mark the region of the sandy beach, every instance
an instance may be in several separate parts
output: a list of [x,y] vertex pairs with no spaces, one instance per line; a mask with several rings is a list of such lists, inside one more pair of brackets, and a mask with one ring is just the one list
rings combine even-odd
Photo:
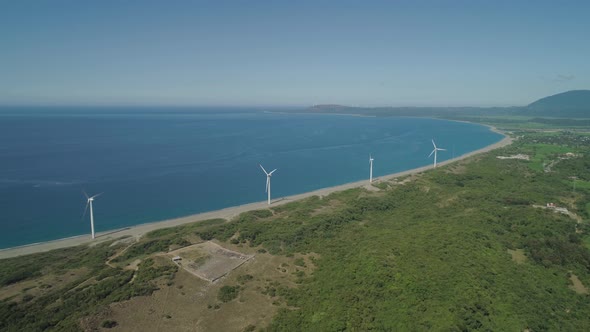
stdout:
[[[89,234],[40,243],[33,244],[0,250],[0,259],[13,257],[48,251],[55,249],[75,246],[85,244],[93,244],[128,236],[139,238],[150,231],[211,219],[220,218],[228,220],[244,212],[268,208],[266,200],[259,202],[246,204],[227,208],[215,211],[201,213],[179,218],[133,226],[118,230],[114,230],[98,233],[96,239],[92,240]],[[367,179],[360,181],[344,184],[286,197],[276,198],[271,202],[271,206],[276,206],[316,195],[323,196],[339,191],[360,187],[372,188]],[[512,139],[495,128],[490,126],[490,130],[505,136],[502,140],[496,143],[460,156],[438,163],[441,166],[482,153],[512,144]],[[423,172],[432,168],[432,164],[422,167],[374,178],[374,181],[386,181],[394,178]]]

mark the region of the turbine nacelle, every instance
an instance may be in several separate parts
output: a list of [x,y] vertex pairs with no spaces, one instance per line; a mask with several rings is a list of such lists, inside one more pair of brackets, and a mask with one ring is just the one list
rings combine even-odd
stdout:
[[272,176],[272,174],[278,169],[275,169],[269,173],[269,171],[268,173],[260,163],[259,165],[263,171],[267,176],[268,177]]
[[435,154],[436,149],[435,149],[429,154],[428,158],[430,158],[431,157],[434,152]]
[[436,152],[437,151],[446,151],[446,149],[440,148],[437,147],[433,139],[431,140],[434,148],[430,154],[429,157],[433,155],[432,154]]
[[433,153],[435,153],[437,151],[448,151],[445,149],[439,148],[435,148],[429,155],[428,157],[431,157]]
[[87,202],[91,202],[92,201],[97,197],[103,194],[104,193],[100,193],[90,197],[84,190],[83,193],[87,199]]
[[437,163],[437,151],[446,151],[446,149],[440,148],[437,147],[433,139],[431,140],[434,148],[430,154],[429,154],[428,158],[430,158],[434,153],[434,167],[436,167]]

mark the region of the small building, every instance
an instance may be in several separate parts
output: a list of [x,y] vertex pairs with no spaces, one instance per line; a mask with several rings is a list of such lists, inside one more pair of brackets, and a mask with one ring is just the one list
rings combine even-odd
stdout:
[[179,256],[176,256],[171,259],[175,262],[178,262],[182,260],[183,259]]
[[554,203],[548,203],[546,204],[547,208],[555,208],[556,207]]

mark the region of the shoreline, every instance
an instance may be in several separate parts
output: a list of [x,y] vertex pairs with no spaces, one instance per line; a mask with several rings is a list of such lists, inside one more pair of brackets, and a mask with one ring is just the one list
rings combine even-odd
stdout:
[[[88,234],[24,245],[10,248],[0,249],[0,259],[15,257],[86,244],[93,245],[99,243],[124,237],[133,237],[138,239],[147,233],[159,229],[167,228],[210,219],[223,219],[230,220],[241,213],[261,209],[265,209],[269,207],[266,200],[226,208],[218,210],[200,213],[183,217],[141,224],[114,230],[110,230],[98,233],[93,241]],[[359,187],[372,188],[368,179],[320,189],[304,193],[274,199],[271,203],[273,207],[313,196],[325,196],[335,192]],[[494,132],[504,136],[500,141],[477,150],[437,163],[440,167],[475,155],[491,151],[511,144],[513,139],[503,132],[492,126],[484,125]],[[416,174],[432,169],[432,164],[375,178],[374,181],[387,181],[399,177]]]

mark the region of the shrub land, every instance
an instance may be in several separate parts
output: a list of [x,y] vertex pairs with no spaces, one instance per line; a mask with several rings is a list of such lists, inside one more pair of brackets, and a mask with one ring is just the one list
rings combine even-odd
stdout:
[[[202,240],[213,240],[228,246],[247,248],[259,254],[291,257],[290,263],[268,268],[291,272],[297,283],[281,283],[279,279],[262,281],[237,269],[235,279],[220,280],[221,288],[214,288],[218,304],[209,304],[211,315],[234,317],[243,293],[255,282],[265,282],[267,286],[257,290],[281,308],[268,326],[257,326],[245,320],[235,330],[247,329],[332,331],[337,330],[416,330],[535,331],[558,330],[583,331],[590,325],[590,297],[582,291],[590,286],[590,187],[583,184],[590,182],[590,146],[582,143],[587,136],[571,133],[517,132],[518,140],[511,146],[423,173],[403,183],[391,182],[377,190],[354,189],[335,193],[323,198],[314,197],[265,210],[244,213],[230,222],[216,221],[156,231],[129,247],[102,245],[59,250],[0,261],[0,330],[80,329],[80,318],[96,314],[112,303],[150,294],[160,288],[173,286],[177,266],[157,255]],[[50,275],[62,276],[80,270],[73,281],[41,287]],[[517,154],[528,154],[531,160],[495,158]],[[21,295],[7,296],[9,289],[21,286]],[[545,206],[550,202],[567,210],[567,214]],[[138,258],[142,262],[134,269],[127,265]],[[572,177],[581,183],[574,191]],[[103,317],[100,322],[118,323]],[[109,265],[104,262],[118,255]]]

